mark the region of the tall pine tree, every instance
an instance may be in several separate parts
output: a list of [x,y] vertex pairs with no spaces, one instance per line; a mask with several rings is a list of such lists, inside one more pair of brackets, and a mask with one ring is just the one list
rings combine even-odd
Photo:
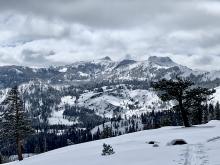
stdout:
[[9,140],[16,143],[17,151],[17,153],[19,161],[23,160],[23,156],[22,155],[23,149],[22,142],[27,135],[34,132],[30,125],[30,121],[28,119],[26,112],[25,112],[23,103],[19,93],[18,88],[19,87],[15,86],[9,92],[6,98],[3,103],[6,106],[5,111],[2,117],[1,125],[2,125],[0,134],[0,138],[2,139]]

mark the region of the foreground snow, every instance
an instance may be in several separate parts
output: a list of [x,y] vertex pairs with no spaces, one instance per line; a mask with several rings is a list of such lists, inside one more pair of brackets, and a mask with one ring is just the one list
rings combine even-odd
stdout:
[[[112,138],[66,147],[39,155],[28,158],[21,162],[8,163],[12,165],[63,165],[61,164],[70,165],[110,165],[216,165],[220,163],[220,159],[219,155],[220,151],[220,121],[212,121],[207,124],[193,127],[192,128],[172,127],[166,127],[159,129],[143,131]],[[116,152],[114,155],[108,156],[101,156],[102,144],[104,143],[111,144]],[[168,143],[175,139],[183,139],[189,144],[180,146],[169,146]],[[154,147],[146,142],[151,140],[159,142],[159,147]]]

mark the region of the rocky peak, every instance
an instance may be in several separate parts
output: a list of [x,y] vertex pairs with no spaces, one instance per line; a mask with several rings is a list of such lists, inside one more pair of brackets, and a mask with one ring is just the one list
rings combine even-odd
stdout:
[[101,58],[101,60],[106,61],[112,61],[110,57],[109,56],[105,56],[107,57]]
[[154,56],[150,56],[148,59],[149,62],[162,66],[173,66],[178,65],[176,63],[171,60],[171,58],[167,57],[160,57]]

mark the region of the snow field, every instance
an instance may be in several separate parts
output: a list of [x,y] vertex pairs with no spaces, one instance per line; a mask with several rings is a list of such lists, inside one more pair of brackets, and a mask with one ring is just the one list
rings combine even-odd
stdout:
[[[7,165],[52,165],[62,165],[60,164],[70,165],[74,164],[81,165],[114,165],[161,165],[218,165],[220,162],[219,152],[220,154],[220,138],[214,138],[220,136],[220,121],[212,121],[207,124],[193,127],[192,128],[174,127],[166,127],[153,130],[149,130],[123,135],[118,137],[100,140],[66,147],[28,158],[21,162],[16,162],[10,163]],[[101,156],[103,142],[111,145],[116,153],[110,156]],[[174,139],[183,139],[189,144],[178,146],[168,146],[167,144]],[[154,147],[146,142],[151,140],[159,142],[159,147]]]

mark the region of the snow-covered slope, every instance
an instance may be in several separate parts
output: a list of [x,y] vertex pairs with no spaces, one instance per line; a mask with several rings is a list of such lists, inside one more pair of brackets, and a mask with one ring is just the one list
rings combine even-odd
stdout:
[[63,125],[71,125],[78,122],[76,121],[78,120],[73,121],[72,119],[71,121],[67,119],[66,120],[63,116],[63,112],[65,111],[65,105],[72,106],[76,105],[75,104],[75,102],[76,98],[72,96],[63,96],[65,97],[61,97],[61,102],[58,106],[58,109],[56,110],[53,109],[53,110],[50,117],[48,119],[49,124],[52,125],[60,124]]
[[[88,109],[93,113],[102,117],[111,117],[118,114],[130,116],[139,114],[154,110],[162,110],[167,109],[171,106],[163,104],[153,91],[149,89],[151,81],[157,81],[163,78],[174,78],[177,74],[181,76],[189,78],[199,85],[201,84],[207,87],[217,87],[220,83],[220,75],[218,71],[212,72],[208,72],[196,71],[176,63],[168,57],[159,57],[153,56],[143,61],[137,61],[129,59],[125,59],[121,61],[114,61],[107,57],[93,61],[83,61],[64,66],[44,68],[34,68],[14,66],[4,66],[0,67],[0,104],[4,99],[8,89],[16,84],[20,86],[21,93],[24,93],[25,108],[27,109],[37,122],[45,121],[48,120],[48,124],[64,124],[70,125],[77,122],[80,122],[75,115],[75,111],[73,107],[77,106]],[[64,119],[66,107],[70,107],[70,109]],[[42,119],[42,116],[47,117],[47,119]],[[77,96],[77,102],[75,100]]]
[[[112,138],[75,145],[63,148],[42,154],[28,158],[21,162],[17,162],[9,163],[8,165],[57,165],[65,164],[66,165],[106,165],[218,165],[220,161],[219,152],[220,154],[220,121],[212,121],[207,124],[193,127],[192,128],[172,127],[166,127],[159,129],[143,131]],[[115,151],[115,154],[110,156],[101,156],[102,146],[103,143],[111,144]],[[183,139],[189,144],[178,146],[171,146],[167,144],[175,139]],[[151,141],[157,141],[159,146],[160,147],[153,147],[152,145],[145,143]]]
[[213,71],[208,72],[203,75],[203,81],[211,80],[212,81],[220,78],[220,71],[215,70]]
[[153,56],[143,61],[137,61],[129,59],[125,59],[121,61],[113,61],[108,57],[101,59],[93,61],[85,61],[75,62],[69,65],[63,66],[44,68],[33,68],[18,66],[6,66],[0,67],[0,88],[4,88],[13,86],[15,82],[19,84],[28,82],[34,79],[40,79],[51,84],[72,84],[81,81],[85,82],[96,81],[111,81],[115,82],[122,81],[146,81],[157,80],[163,78],[174,78],[177,74],[184,77],[191,77],[195,80],[200,81],[213,81],[220,78],[220,71],[211,72],[199,71],[193,70],[185,66],[178,64],[173,61],[168,57],[159,57]]
[[123,118],[124,115],[130,116],[135,115],[139,115],[148,111],[152,111],[154,109],[158,111],[161,110],[167,109],[171,106],[167,105],[163,107],[162,102],[155,93],[155,92],[149,90],[145,90],[137,89],[138,90],[127,89],[124,85],[123,88],[119,90],[118,88],[113,88],[108,90],[104,90],[104,92],[91,92],[85,93],[80,96],[78,105],[83,106],[89,109],[93,109],[97,114],[101,116],[105,115],[107,117],[113,117],[114,113],[121,113]]
[[216,102],[220,102],[220,86],[216,88],[215,87],[216,93],[213,94],[213,101]]

